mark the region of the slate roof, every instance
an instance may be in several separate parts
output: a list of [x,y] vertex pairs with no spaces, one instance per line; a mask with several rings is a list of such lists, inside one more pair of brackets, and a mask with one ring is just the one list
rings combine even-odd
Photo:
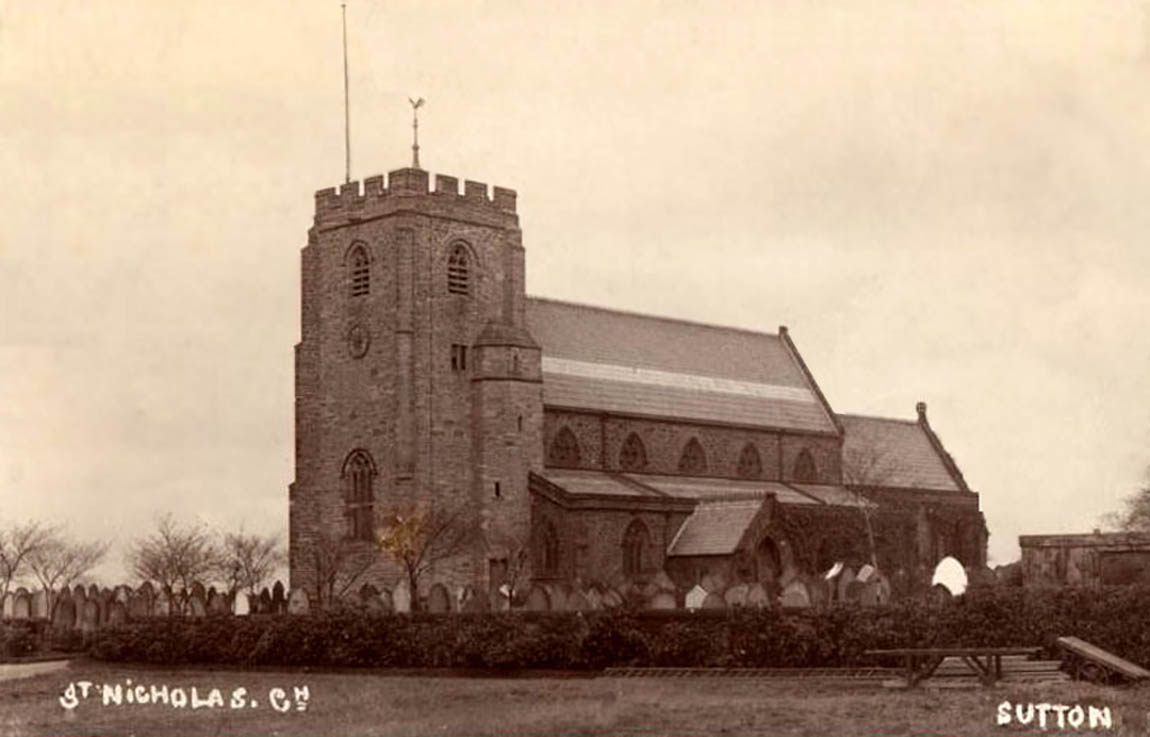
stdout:
[[804,493],[814,497],[828,505],[857,507],[862,506],[873,508],[879,506],[869,500],[860,497],[844,487],[835,485],[824,485],[789,483],[790,486]]
[[728,555],[735,551],[745,532],[762,507],[763,499],[742,499],[744,500],[707,501],[701,502],[683,524],[672,541],[667,552],[668,556]]
[[543,348],[543,401],[548,406],[799,430],[838,434],[833,418],[781,336],[605,309],[531,297],[526,302],[527,329]]
[[656,491],[648,489],[641,485],[630,481],[622,474],[611,474],[600,471],[589,470],[547,469],[543,475],[550,482],[573,494],[589,494],[628,497],[661,496]]
[[843,451],[843,477],[850,483],[875,486],[942,491],[962,491],[928,436],[929,430],[921,423],[913,421],[850,415],[838,415],[845,432]]
[[729,499],[733,497],[756,498],[760,500],[768,494],[773,494],[781,504],[812,505],[818,502],[785,484],[771,481],[756,481],[715,478],[644,474],[628,474],[629,478],[671,496],[704,500],[713,499]]

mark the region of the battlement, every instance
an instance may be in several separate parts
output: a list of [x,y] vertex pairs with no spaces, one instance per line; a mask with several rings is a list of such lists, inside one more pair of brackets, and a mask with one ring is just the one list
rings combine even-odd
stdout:
[[427,197],[436,206],[462,206],[494,215],[516,215],[516,191],[498,186],[491,188],[485,183],[465,179],[461,193],[458,178],[441,174],[435,175],[434,188],[430,187],[430,174],[422,169],[404,168],[389,172],[386,178],[382,175],[370,176],[361,182],[355,181],[317,191],[315,195],[315,215],[317,222],[331,218],[360,219],[370,217],[391,209],[400,202],[412,197]]

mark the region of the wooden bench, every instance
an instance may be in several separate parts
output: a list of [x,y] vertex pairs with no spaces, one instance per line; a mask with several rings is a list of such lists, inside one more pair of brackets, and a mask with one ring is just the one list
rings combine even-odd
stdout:
[[1059,637],[1056,642],[1065,651],[1066,659],[1075,678],[1104,682],[1117,679],[1136,681],[1150,678],[1150,671],[1076,637]]
[[[867,655],[902,659],[906,681],[905,685],[909,688],[932,676],[945,659],[950,669],[961,668],[967,674],[973,674],[986,686],[992,686],[1003,677],[1003,658],[1032,657],[1042,651],[1040,647],[958,647],[954,648],[902,648],[865,651]],[[1046,672],[1050,667],[1043,667]]]

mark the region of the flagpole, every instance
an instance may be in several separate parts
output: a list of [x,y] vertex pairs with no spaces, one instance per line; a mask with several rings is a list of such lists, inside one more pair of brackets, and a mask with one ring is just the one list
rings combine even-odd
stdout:
[[349,89],[348,66],[347,39],[346,12],[346,3],[341,3],[343,35],[343,54],[345,106],[345,183],[350,183],[350,132],[349,109]]

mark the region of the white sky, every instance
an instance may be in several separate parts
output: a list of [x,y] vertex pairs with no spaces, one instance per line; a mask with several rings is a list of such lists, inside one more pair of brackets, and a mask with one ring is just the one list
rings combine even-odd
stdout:
[[[915,401],[928,401],[932,423],[983,500],[995,562],[1014,559],[1018,534],[1089,530],[1135,488],[1150,460],[1150,295],[1150,211],[1150,61],[1146,4],[1137,0],[810,3],[805,1],[699,3],[682,0],[568,3],[349,1],[354,178],[407,165],[410,141],[408,94],[428,98],[421,120],[422,164],[429,170],[517,188],[532,294],[772,331],[785,323],[836,411],[913,417]],[[317,190],[344,178],[339,2],[0,1],[0,295],[0,520],[33,517],[65,523],[78,535],[129,539],[166,510],[215,525],[286,533],[287,486],[292,476],[292,345],[298,340],[299,258]],[[119,576],[119,550],[103,572]]]

